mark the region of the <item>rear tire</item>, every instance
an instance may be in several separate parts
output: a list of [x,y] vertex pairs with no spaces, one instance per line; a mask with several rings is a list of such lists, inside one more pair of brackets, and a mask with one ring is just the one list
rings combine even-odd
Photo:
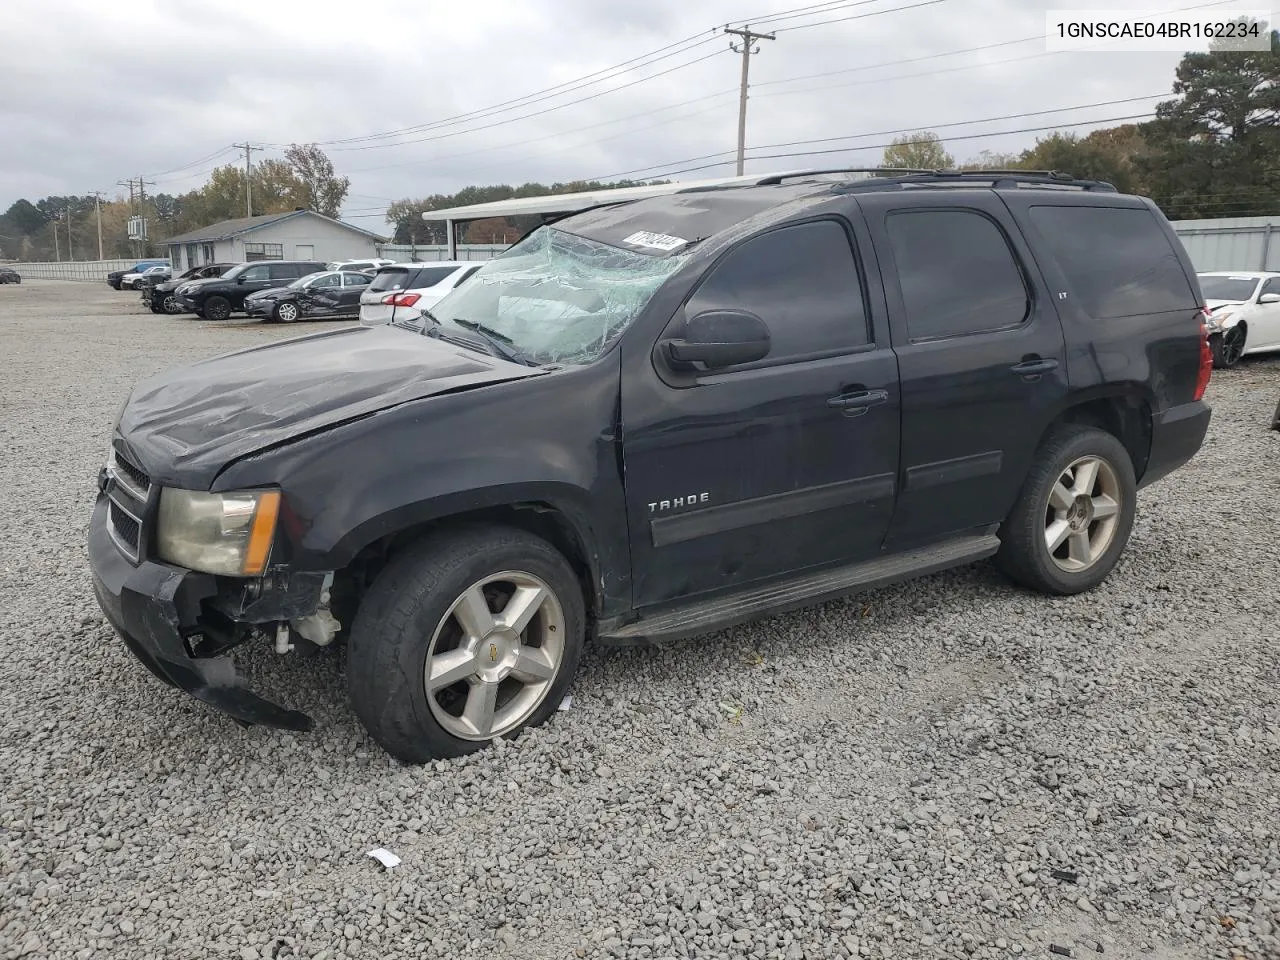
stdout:
[[1132,461],[1124,445],[1111,434],[1096,428],[1069,424],[1055,427],[1042,443],[1018,499],[1000,531],[1001,546],[995,561],[1007,577],[1028,588],[1053,595],[1072,595],[1092,589],[1105,579],[1114,567],[1129,538],[1136,511],[1136,481]]
[[[372,737],[394,757],[409,763],[459,756],[478,750],[496,738],[513,736],[526,727],[542,724],[556,710],[576,670],[585,634],[584,600],[578,580],[563,556],[547,542],[518,529],[487,526],[460,529],[423,540],[392,559],[363,598],[350,632],[346,683],[354,710]],[[428,692],[429,675],[434,677],[433,693]]]
[[221,296],[212,296],[205,301],[201,315],[208,320],[217,321],[226,320],[232,312],[229,300]]

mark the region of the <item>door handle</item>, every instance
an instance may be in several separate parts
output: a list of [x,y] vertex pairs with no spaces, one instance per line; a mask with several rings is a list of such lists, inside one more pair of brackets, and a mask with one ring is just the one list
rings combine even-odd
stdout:
[[826,401],[828,407],[841,410],[848,416],[855,416],[863,414],[871,407],[888,402],[888,392],[884,390],[863,390],[830,398]]
[[1014,374],[1025,377],[1034,376],[1056,370],[1059,365],[1058,360],[1051,358],[1024,361],[1014,365],[1010,369]]

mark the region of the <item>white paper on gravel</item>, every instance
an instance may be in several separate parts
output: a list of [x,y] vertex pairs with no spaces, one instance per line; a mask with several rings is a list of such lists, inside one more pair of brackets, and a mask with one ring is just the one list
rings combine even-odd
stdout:
[[572,696],[566,693],[558,707],[558,711],[568,711],[572,705]]
[[400,864],[402,860],[397,855],[383,848],[378,848],[370,851],[367,855],[379,861],[386,869],[390,869]]

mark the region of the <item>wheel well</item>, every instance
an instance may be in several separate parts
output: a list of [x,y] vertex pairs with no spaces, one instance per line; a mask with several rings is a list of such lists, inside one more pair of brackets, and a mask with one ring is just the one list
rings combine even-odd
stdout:
[[347,568],[357,583],[357,592],[362,593],[391,558],[411,544],[442,530],[464,525],[491,524],[517,528],[546,540],[564,556],[580,582],[588,616],[598,613],[601,597],[586,545],[569,519],[553,506],[538,501],[487,508],[456,514],[411,526],[373,542],[362,549]]
[[1151,412],[1146,400],[1130,395],[1117,395],[1092,399],[1073,406],[1064,411],[1055,419],[1054,424],[1069,423],[1092,426],[1112,434],[1125,446],[1132,460],[1136,477],[1140,480],[1145,471],[1149,457],[1151,441]]

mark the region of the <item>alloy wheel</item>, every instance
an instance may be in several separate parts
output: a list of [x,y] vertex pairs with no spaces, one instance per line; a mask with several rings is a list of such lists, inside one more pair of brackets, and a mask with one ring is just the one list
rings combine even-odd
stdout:
[[1241,357],[1245,348],[1246,336],[1245,330],[1237,325],[1224,333],[1221,350],[1223,365],[1227,366],[1234,365]]
[[1104,458],[1086,455],[1074,461],[1064,469],[1050,491],[1045,511],[1045,545],[1055,565],[1065,572],[1079,572],[1089,569],[1105,554],[1115,537],[1120,516],[1122,496],[1119,480],[1115,470]]
[[566,617],[557,596],[543,580],[525,571],[504,571],[484,578],[463,591],[437,626],[428,649],[424,673],[425,693],[434,718],[448,733],[463,740],[482,741],[499,737],[520,727],[536,712],[559,673],[565,650]]

